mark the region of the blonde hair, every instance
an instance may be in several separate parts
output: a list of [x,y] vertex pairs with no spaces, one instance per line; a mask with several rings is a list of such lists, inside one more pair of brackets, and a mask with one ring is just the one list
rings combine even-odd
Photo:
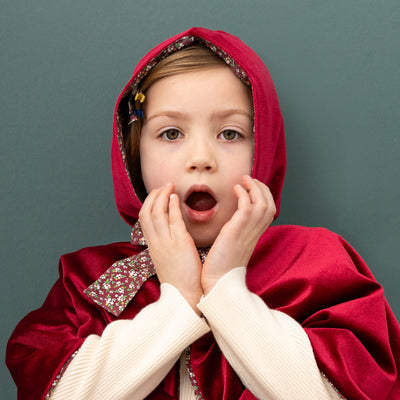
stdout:
[[[153,68],[140,84],[139,89],[142,93],[146,93],[150,86],[161,79],[167,77],[181,73],[227,65],[224,60],[209,49],[201,45],[192,45],[176,52],[163,59],[157,64]],[[146,198],[147,194],[142,178],[140,162],[139,145],[142,126],[142,121],[139,117],[135,122],[131,124],[130,129],[125,138],[124,144],[128,167],[135,192],[142,202]],[[134,107],[141,108],[140,102],[136,101]],[[249,88],[250,94],[251,99],[251,91]]]

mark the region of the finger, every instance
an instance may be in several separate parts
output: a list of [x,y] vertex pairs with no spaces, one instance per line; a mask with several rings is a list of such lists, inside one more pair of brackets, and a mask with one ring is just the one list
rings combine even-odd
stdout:
[[248,191],[251,203],[254,204],[258,205],[262,203],[266,203],[267,199],[264,195],[264,194],[261,188],[262,183],[254,179],[247,175],[244,175],[242,179],[243,185],[247,191]]
[[234,186],[234,193],[238,199],[238,208],[241,208],[241,206],[244,206],[251,202],[249,195],[249,192],[242,186],[238,184]]
[[271,191],[268,186],[265,185],[261,182],[257,181],[258,184],[261,188],[263,194],[268,204],[273,204],[275,207],[275,202]]
[[177,194],[174,193],[169,196],[169,222],[171,234],[172,238],[176,238],[179,236],[187,233],[186,226],[183,219],[180,207],[180,202],[179,198]]
[[151,191],[147,196],[143,204],[139,213],[139,217],[141,226],[147,242],[148,240],[148,234],[150,235],[154,234],[154,227],[152,221],[151,214],[155,200],[161,188],[156,188]]
[[166,185],[152,190],[146,198],[143,204],[139,214],[140,222],[147,241],[149,235],[155,235],[157,231],[156,224],[160,222],[155,218],[153,213],[155,207],[163,208],[162,205],[156,206],[157,201],[162,191],[166,189]]
[[254,207],[253,210],[255,216],[259,219],[260,223],[263,221],[268,225],[272,222],[276,213],[276,208],[274,200],[271,192],[267,186],[263,183],[246,175],[243,178],[243,184],[249,192],[249,196]]
[[276,207],[273,196],[268,186],[254,178],[254,182],[258,187],[262,196],[267,207],[265,211],[265,214],[267,214],[273,218],[275,216],[276,212]]
[[162,186],[152,190],[146,197],[143,203],[141,210],[142,213],[146,213],[147,214],[151,213],[154,205],[154,203],[160,191],[162,190],[163,186]]
[[231,221],[236,221],[241,219],[242,218],[247,219],[250,215],[252,206],[248,191],[240,185],[235,185],[234,188],[234,192],[236,196],[238,199],[238,208],[237,210],[232,217]]
[[169,219],[168,215],[170,194],[172,193],[173,189],[173,185],[169,183],[161,187],[159,192],[157,196],[154,201],[152,210],[151,215],[154,227],[157,233],[161,235],[170,235],[169,224]]

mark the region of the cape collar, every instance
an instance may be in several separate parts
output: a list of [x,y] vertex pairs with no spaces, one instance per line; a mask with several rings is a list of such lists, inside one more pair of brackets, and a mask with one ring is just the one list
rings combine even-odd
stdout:
[[[94,282],[84,290],[84,294],[97,304],[115,316],[119,316],[134,297],[139,290],[150,277],[156,274],[139,221],[137,221],[131,232],[131,244],[145,248],[137,254],[118,261],[113,264]],[[208,253],[209,248],[198,248],[199,255],[203,264]]]

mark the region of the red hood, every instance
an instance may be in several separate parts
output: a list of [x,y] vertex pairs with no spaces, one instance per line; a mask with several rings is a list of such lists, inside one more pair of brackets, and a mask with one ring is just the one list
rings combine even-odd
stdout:
[[265,65],[258,55],[238,38],[230,34],[220,31],[213,31],[203,28],[194,27],[163,42],[157,46],[141,59],[129,81],[118,98],[115,109],[113,126],[112,161],[114,191],[118,210],[126,222],[132,226],[138,220],[138,214],[142,204],[136,195],[127,172],[122,146],[122,137],[127,127],[126,119],[122,118],[124,104],[134,88],[159,59],[166,56],[177,49],[195,42],[203,43],[219,54],[224,53],[232,58],[247,75],[252,86],[254,108],[255,150],[252,176],[263,182],[270,188],[276,203],[278,216],[280,208],[280,200],[286,164],[286,159],[283,120],[272,79]]

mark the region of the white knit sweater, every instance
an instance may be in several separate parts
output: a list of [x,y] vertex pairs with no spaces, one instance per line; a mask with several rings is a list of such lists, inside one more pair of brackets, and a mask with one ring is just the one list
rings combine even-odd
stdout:
[[198,306],[206,319],[200,318],[176,289],[168,284],[162,284],[160,299],[144,308],[133,320],[119,320],[108,324],[101,337],[94,334],[88,337],[58,383],[50,400],[112,400],[128,400],[143,399],[159,384],[180,357],[180,400],[191,400],[195,398],[185,361],[185,348],[211,330],[223,353],[246,387],[259,399],[319,399],[342,399],[320,372],[317,366],[309,340],[304,330],[294,319],[281,312],[269,309],[259,297],[248,290],[245,283],[246,268],[235,268],[220,279],[210,293],[202,298]]

